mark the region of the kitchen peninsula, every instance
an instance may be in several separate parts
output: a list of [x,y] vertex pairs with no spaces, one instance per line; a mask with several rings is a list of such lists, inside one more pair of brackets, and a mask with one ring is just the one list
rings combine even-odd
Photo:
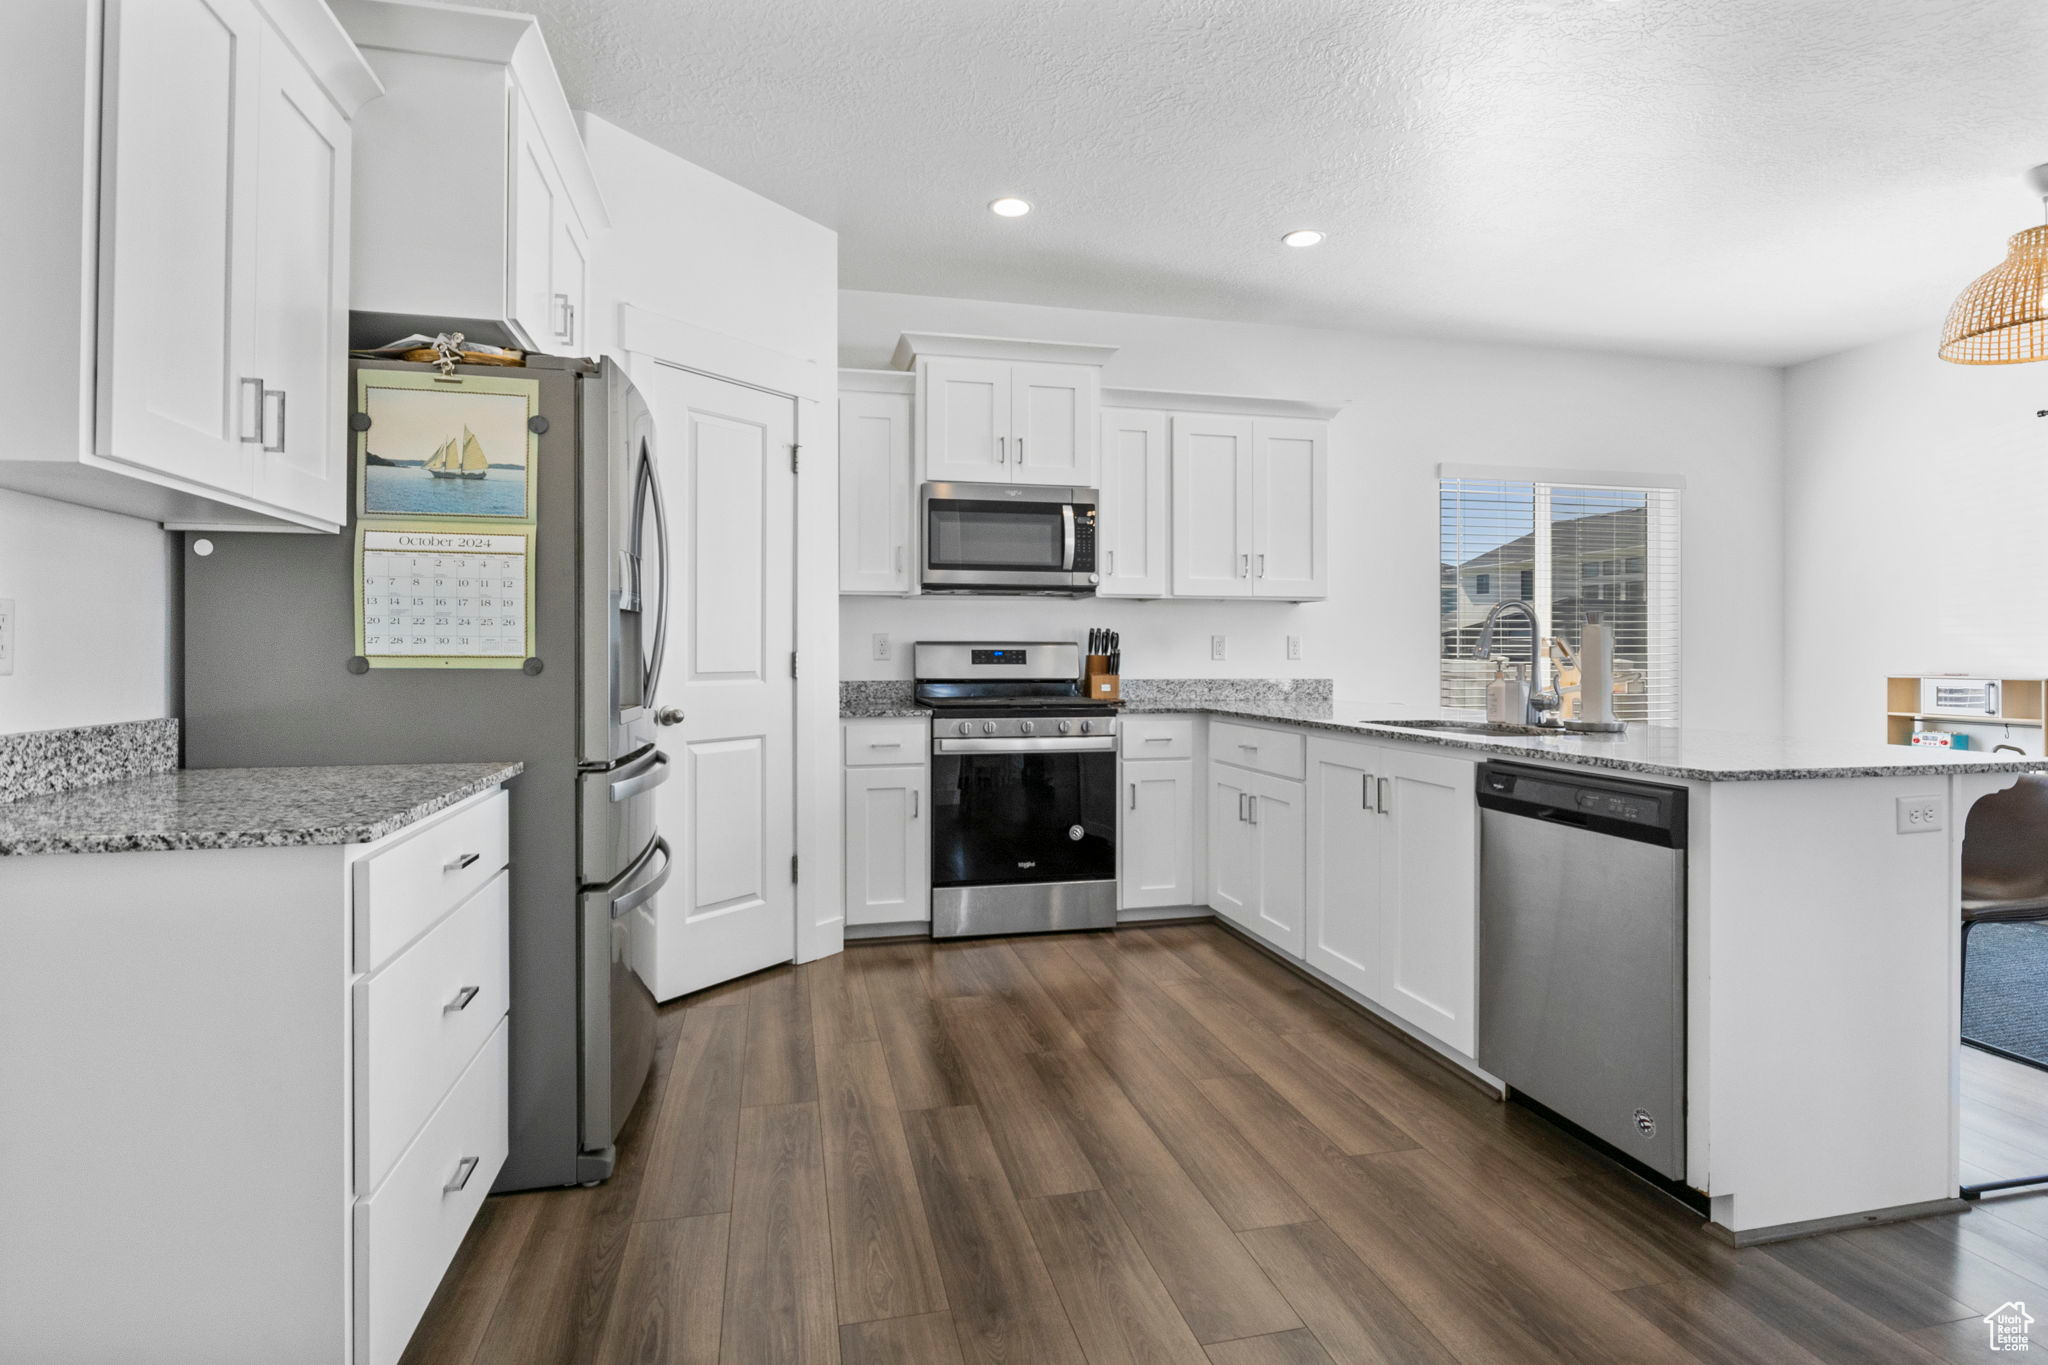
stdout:
[[[1631,726],[1625,735],[1496,734],[1458,712],[1387,717],[1387,708],[1332,698],[1328,683],[1126,679],[1121,728],[1124,904],[1159,826],[1143,817],[1138,795],[1168,750],[1187,760],[1191,900],[1288,962],[1484,1077],[1477,1059],[1479,842],[1475,781],[1483,759],[1602,774],[1684,789],[1691,821],[1684,887],[1685,1093],[1684,1185],[1699,1193],[1720,1233],[1742,1243],[1962,1206],[1957,1199],[1958,868],[1964,817],[1973,801],[2044,765],[2040,759],[1795,740],[1685,727]],[[919,713],[883,682],[847,685],[847,725],[902,724]],[[1241,819],[1253,795],[1262,813]]]

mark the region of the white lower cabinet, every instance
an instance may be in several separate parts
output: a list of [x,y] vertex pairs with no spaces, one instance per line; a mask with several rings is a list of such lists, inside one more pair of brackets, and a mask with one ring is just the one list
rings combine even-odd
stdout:
[[1198,788],[1193,750],[1194,721],[1190,718],[1136,717],[1124,721],[1119,771],[1122,797],[1118,846],[1120,911],[1197,905]]
[[[507,800],[494,790],[370,844],[0,857],[0,1036],[0,1093],[19,1122],[0,1126],[0,1170],[35,1174],[9,1187],[0,1230],[0,1356],[33,1361],[205,1361],[212,1365],[395,1365],[507,1156]],[[96,1312],[80,1313],[76,1293],[81,1265],[120,1289]],[[94,951],[78,952],[81,906],[88,907]]]
[[845,906],[848,926],[930,920],[929,783],[925,752],[928,731],[924,721],[893,719],[845,722]]
[[1209,765],[1208,835],[1210,860],[1210,905],[1218,913],[1287,954],[1300,959],[1304,951],[1305,792],[1302,782],[1218,760]]
[[1308,740],[1308,803],[1305,961],[1456,1051],[1471,1056],[1476,1046],[1477,827],[1473,761],[1434,754],[1410,745],[1361,742],[1314,736]]

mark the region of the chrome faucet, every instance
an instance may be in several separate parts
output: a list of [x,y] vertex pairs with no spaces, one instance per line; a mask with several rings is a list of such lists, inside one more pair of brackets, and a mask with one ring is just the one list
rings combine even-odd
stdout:
[[1525,724],[1550,728],[1562,728],[1562,720],[1555,714],[1562,710],[1563,700],[1557,690],[1538,692],[1533,690],[1541,649],[1538,620],[1530,604],[1523,600],[1502,600],[1494,606],[1484,619],[1475,647],[1475,656],[1481,660],[1490,659],[1495,628],[1500,618],[1509,611],[1519,611],[1527,621],[1530,635],[1530,681],[1532,688],[1526,708]]

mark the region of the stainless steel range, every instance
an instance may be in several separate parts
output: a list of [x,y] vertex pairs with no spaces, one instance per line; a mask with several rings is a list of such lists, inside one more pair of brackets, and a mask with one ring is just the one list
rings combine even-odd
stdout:
[[932,934],[936,937],[1110,928],[1116,923],[1116,707],[1087,700],[1080,681],[1082,651],[1073,642],[920,642],[913,648],[917,699],[932,710]]

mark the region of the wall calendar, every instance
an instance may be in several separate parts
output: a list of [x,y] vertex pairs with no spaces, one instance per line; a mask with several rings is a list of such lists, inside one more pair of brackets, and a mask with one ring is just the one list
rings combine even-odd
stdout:
[[358,528],[358,653],[374,667],[519,668],[533,652],[532,590],[533,562],[530,527],[488,532],[363,527]]

